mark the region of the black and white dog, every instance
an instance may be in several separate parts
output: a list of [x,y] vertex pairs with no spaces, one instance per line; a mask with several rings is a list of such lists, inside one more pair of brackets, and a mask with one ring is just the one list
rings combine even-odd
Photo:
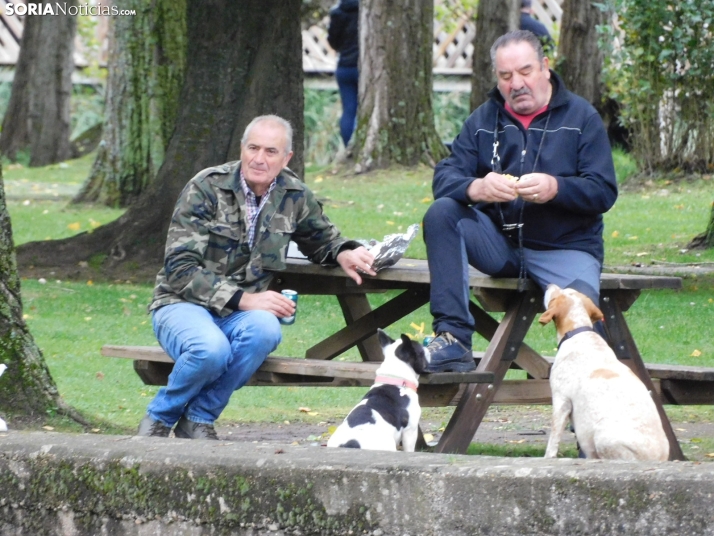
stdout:
[[377,370],[374,384],[360,402],[351,411],[329,440],[326,446],[378,450],[396,451],[401,442],[403,451],[414,452],[416,443],[421,412],[417,393],[419,374],[424,372],[429,362],[429,354],[423,346],[402,333],[400,340],[394,341],[383,330],[378,330],[378,336],[385,360]]

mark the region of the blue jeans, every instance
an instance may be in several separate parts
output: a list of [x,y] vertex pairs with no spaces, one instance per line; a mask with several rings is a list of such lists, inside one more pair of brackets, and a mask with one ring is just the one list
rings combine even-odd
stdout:
[[233,392],[244,385],[281,341],[280,325],[277,317],[266,311],[237,311],[225,317],[219,317],[203,307],[189,303],[178,303],[161,307],[153,312],[152,319],[155,334],[160,345],[175,362],[173,370],[169,377],[167,386],[162,387],[147,408],[147,415],[171,428],[183,414],[191,421],[206,424],[213,424],[227,404]]
[[340,131],[345,147],[347,146],[351,138],[355,128],[358,104],[358,80],[359,76],[357,67],[337,67],[335,73],[341,99],[343,111],[340,122]]
[[[517,247],[512,244],[487,215],[473,207],[464,205],[450,198],[440,198],[430,206],[424,218],[424,236],[431,279],[430,302],[434,333],[448,332],[470,347],[474,326],[474,320],[468,309],[470,294],[468,282],[468,265],[472,266],[483,273],[497,277],[518,277],[520,269],[520,255]],[[573,288],[591,298],[595,304],[599,303],[601,264],[596,258],[585,252],[574,250],[536,250],[524,248],[524,259],[527,275],[544,290],[549,283],[554,283],[563,288]]]

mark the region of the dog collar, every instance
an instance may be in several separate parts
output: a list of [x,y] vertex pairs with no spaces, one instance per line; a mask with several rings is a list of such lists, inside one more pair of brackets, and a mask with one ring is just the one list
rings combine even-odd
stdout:
[[580,333],[588,331],[591,332],[595,332],[594,328],[590,326],[582,326],[577,328],[566,333],[563,337],[559,343],[557,347],[559,351],[561,345],[567,340],[571,338]]
[[417,392],[418,384],[405,380],[401,378],[385,376],[378,376],[375,378],[375,382],[380,383],[388,384],[400,387],[407,387]]

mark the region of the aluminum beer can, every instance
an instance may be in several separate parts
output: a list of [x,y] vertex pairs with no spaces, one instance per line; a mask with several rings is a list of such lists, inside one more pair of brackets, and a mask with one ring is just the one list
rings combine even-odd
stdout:
[[[281,291],[281,294],[294,302],[296,306],[296,310],[295,313],[297,313],[298,293],[297,291],[285,289]],[[295,314],[288,317],[279,318],[279,322],[284,325],[292,325],[295,321]]]

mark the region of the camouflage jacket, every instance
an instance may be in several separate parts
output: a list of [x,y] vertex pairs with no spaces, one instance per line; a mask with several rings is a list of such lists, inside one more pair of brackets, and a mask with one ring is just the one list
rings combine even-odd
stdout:
[[295,241],[302,253],[315,263],[333,265],[340,250],[346,247],[351,249],[361,244],[340,237],[340,233],[323,212],[322,206],[305,184],[289,169],[284,169],[278,177],[276,185],[258,217],[253,249],[248,246],[245,198],[239,183],[240,160],[203,170],[190,180],[177,201],[168,232],[163,269],[158,273],[150,311],[171,303],[188,302],[200,305],[223,317],[233,312],[226,304],[239,289],[251,293],[266,290],[275,272],[284,268],[289,240]]

